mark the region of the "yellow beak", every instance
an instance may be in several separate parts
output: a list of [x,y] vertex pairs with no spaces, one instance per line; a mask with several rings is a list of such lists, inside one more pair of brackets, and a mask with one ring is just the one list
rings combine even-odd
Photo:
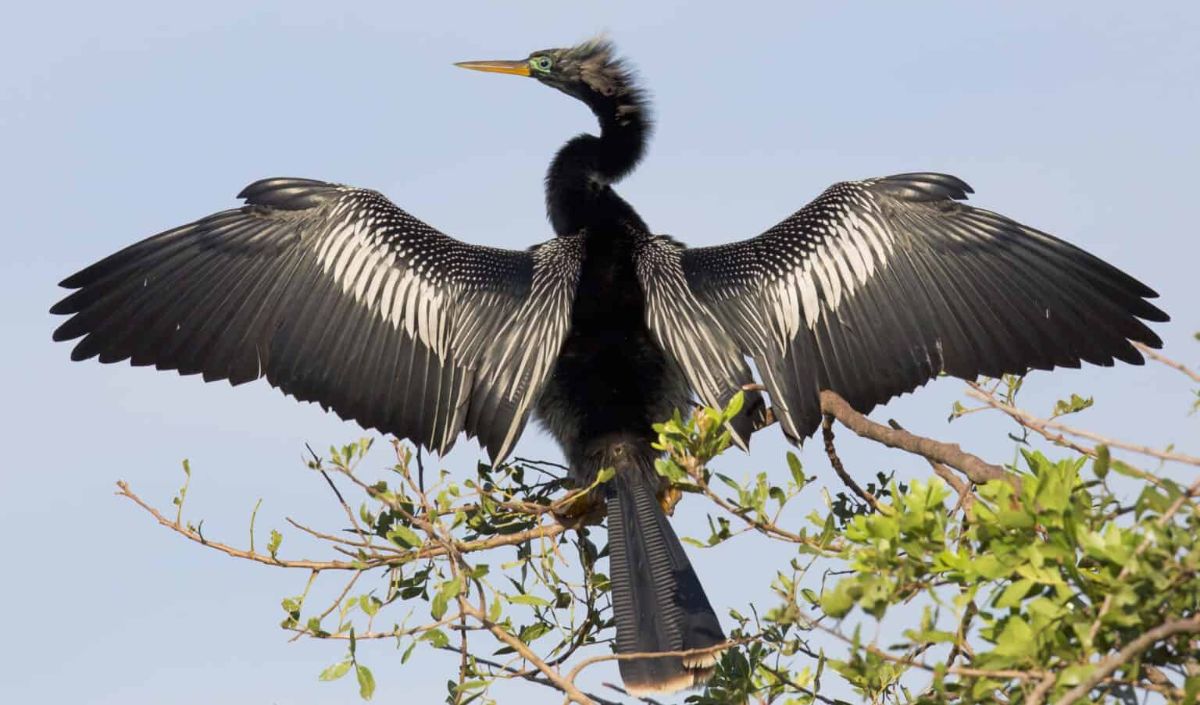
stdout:
[[473,61],[456,63],[455,65],[463,68],[480,71],[518,75],[527,77],[532,75],[527,61],[522,60],[520,61]]

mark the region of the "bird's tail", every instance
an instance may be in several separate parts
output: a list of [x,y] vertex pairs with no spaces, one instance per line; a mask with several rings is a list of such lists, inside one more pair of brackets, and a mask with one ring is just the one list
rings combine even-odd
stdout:
[[[659,478],[654,469],[655,452],[646,441],[620,438],[605,443],[601,467],[613,467],[616,475],[606,486],[611,592],[616,624],[616,650],[618,654],[667,652],[706,648],[726,641],[717,618],[656,496]],[[711,675],[718,654],[712,652],[694,656],[670,656],[619,660],[619,669],[626,688],[633,695],[667,693],[703,684]]]

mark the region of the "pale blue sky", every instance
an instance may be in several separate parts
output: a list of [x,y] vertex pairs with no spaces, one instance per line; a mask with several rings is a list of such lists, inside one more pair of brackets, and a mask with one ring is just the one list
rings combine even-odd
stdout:
[[[655,101],[659,131],[642,168],[619,188],[656,230],[698,245],[755,235],[840,179],[918,170],[951,171],[976,187],[976,202],[1061,236],[1111,261],[1158,289],[1174,322],[1157,327],[1175,357],[1197,361],[1196,169],[1200,159],[1200,6],[1195,3],[814,3],[735,3],[458,3],[188,3],[19,4],[8,9],[0,33],[0,192],[6,217],[0,291],[4,330],[6,460],[0,473],[0,543],[6,563],[0,589],[6,635],[0,644],[0,701],[77,703],[329,703],[353,700],[350,684],[316,684],[319,669],[341,657],[336,644],[286,644],[277,600],[301,589],[300,575],[233,562],[172,537],[110,491],[121,477],[150,500],[166,505],[179,483],[181,457],[196,469],[189,506],[210,535],[241,542],[254,500],[264,498],[259,527],[282,527],[284,514],[336,526],[326,490],[300,467],[304,442],[320,447],[358,437],[359,429],[257,383],[236,389],[123,366],[68,363],[68,347],[49,342],[57,280],[136,239],[235,203],[232,196],[254,178],[281,175],[315,177],[377,188],[429,223],[469,241],[522,248],[551,234],[542,214],[541,174],[559,143],[594,124],[582,106],[531,81],[462,72],[452,61],[520,56],[606,30],[638,67]],[[1084,417],[1094,428],[1152,443],[1196,441],[1197,420],[1183,418],[1188,393],[1166,369],[1125,368],[1036,375],[1030,402],[1043,411],[1056,396],[1087,389],[1101,404]],[[995,419],[971,418],[946,428],[944,418],[960,384],[943,380],[876,413],[1006,460],[1012,455]],[[772,567],[755,537],[692,556],[718,610],[766,599]],[[440,702],[452,665],[435,659],[400,667],[395,651],[383,645],[363,654],[378,678],[381,702]],[[892,467],[923,476],[922,464],[844,440],[847,466],[864,478]],[[755,454],[725,460],[733,475],[778,467],[784,445],[774,429],[756,440]],[[518,449],[523,456],[556,456],[545,436],[529,432]],[[827,463],[815,443],[801,453],[809,469],[828,477]],[[685,534],[703,518],[694,501],[679,511]],[[468,468],[478,451],[464,442],[447,463]]]

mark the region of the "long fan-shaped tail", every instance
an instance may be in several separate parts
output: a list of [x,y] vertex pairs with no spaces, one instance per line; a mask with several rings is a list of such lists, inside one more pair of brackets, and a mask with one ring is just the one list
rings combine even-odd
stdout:
[[[725,638],[717,618],[657,498],[658,477],[652,466],[656,454],[645,441],[619,440],[607,445],[605,466],[613,467],[617,473],[607,486],[607,508],[612,596],[616,622],[618,654],[667,652],[705,648],[723,643]],[[633,695],[672,692],[701,684],[710,677],[718,654],[712,652],[696,656],[668,656],[619,660],[619,669],[626,688]]]

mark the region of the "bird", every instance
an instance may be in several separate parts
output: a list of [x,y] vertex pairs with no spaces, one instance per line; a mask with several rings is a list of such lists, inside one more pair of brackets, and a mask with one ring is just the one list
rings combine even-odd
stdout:
[[56,341],[76,340],[70,358],[143,365],[237,385],[261,378],[300,401],[314,402],[362,425],[444,454],[463,433],[479,442],[495,465],[508,459],[529,418],[536,418],[560,445],[577,486],[586,486],[606,467],[616,472],[601,490],[609,533],[611,594],[617,654],[679,653],[618,660],[622,681],[632,695],[667,693],[701,685],[711,676],[726,635],[666,514],[652,426],[694,402],[721,407],[743,392],[743,409],[727,426],[742,447],[771,415],[791,442],[800,443],[821,424],[820,391],[834,391],[863,413],[942,374],[968,379],[1059,367],[1144,362],[1135,344],[1162,346],[1148,323],[1167,321],[1153,290],[1114,266],[1054,236],[964,202],[973,189],[954,175],[918,172],[840,182],[762,233],[723,245],[693,248],[653,231],[614,187],[641,162],[652,131],[649,100],[631,66],[606,38],[535,52],[520,60],[462,62],[461,68],[530,78],[585,103],[598,121],[599,133],[574,136],[557,151],[544,178],[550,238],[525,250],[482,247],[454,238],[417,219],[374,190],[303,178],[270,178],[254,182],[238,194],[245,203],[139,241],[62,280],[68,292],[50,311],[68,317],[52,334]]

